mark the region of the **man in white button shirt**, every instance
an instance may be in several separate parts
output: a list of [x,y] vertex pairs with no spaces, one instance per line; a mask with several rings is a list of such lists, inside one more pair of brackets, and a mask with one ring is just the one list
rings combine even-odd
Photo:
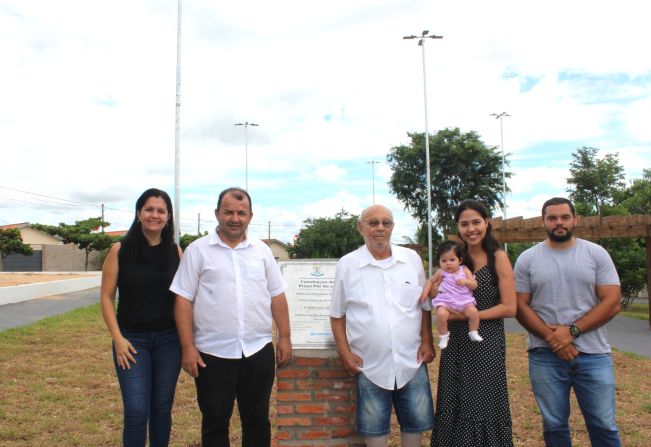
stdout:
[[394,223],[392,213],[385,206],[373,205],[363,211],[357,226],[365,241],[365,245],[341,258],[337,266],[330,313],[332,330],[340,357],[347,372],[357,377],[357,431],[364,436],[368,447],[388,446],[391,410],[393,404],[401,429],[401,446],[406,447],[421,447],[422,433],[433,428],[434,417],[430,385],[426,364],[435,358],[431,328],[431,308],[428,303],[419,306],[419,297],[425,282],[425,276],[421,258],[412,250],[391,244],[391,235]]
[[228,188],[220,194],[215,212],[219,224],[216,231],[193,242],[186,250],[170,289],[177,294],[175,312],[176,321],[182,348],[182,366],[195,380],[198,402],[202,415],[202,446],[229,446],[229,421],[237,398],[242,428],[242,447],[270,446],[269,401],[275,374],[274,353],[272,342],[272,317],[276,324],[278,333],[275,359],[280,367],[287,364],[291,357],[290,329],[284,279],[269,247],[260,240],[248,238],[245,232],[253,216],[249,193],[239,188]]

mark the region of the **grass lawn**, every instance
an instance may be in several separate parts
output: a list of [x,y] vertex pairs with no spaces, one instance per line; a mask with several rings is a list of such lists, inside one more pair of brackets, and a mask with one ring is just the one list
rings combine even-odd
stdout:
[[630,306],[629,310],[621,310],[620,315],[629,317],[649,321],[649,306],[648,302],[644,303],[640,302],[636,302]]
[[[121,443],[122,404],[111,358],[110,338],[101,318],[98,304],[44,320],[33,325],[0,333],[0,446],[115,446]],[[617,382],[618,420],[624,446],[651,446],[651,360],[621,352],[613,352]],[[541,421],[529,385],[524,335],[507,334],[507,366],[515,446],[542,446]],[[173,415],[174,421],[171,446],[199,446],[200,415],[196,404],[193,379],[181,371]],[[590,445],[577,405],[573,400],[571,421],[575,446]],[[240,445],[239,420],[234,416],[231,437],[233,446]],[[430,367],[432,388],[435,392],[438,366],[435,361]],[[391,446],[400,445],[396,435],[391,438]],[[428,436],[422,445],[430,445]]]

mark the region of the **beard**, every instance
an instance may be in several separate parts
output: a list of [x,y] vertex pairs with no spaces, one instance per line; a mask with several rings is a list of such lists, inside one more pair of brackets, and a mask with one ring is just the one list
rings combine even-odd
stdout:
[[572,230],[564,227],[565,233],[560,235],[554,233],[554,232],[557,228],[552,229],[547,231],[548,236],[551,241],[560,243],[565,242],[571,239],[573,234]]

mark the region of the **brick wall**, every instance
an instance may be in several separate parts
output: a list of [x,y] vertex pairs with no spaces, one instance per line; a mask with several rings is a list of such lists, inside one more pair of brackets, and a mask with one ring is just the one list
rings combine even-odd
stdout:
[[355,379],[346,373],[335,350],[295,350],[291,364],[277,371],[277,432],[276,439],[278,447],[343,447],[364,446],[363,438],[357,436],[355,429]]

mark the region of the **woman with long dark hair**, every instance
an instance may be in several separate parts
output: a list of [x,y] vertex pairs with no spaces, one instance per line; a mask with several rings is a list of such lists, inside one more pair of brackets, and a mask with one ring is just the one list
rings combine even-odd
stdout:
[[[466,447],[513,447],[511,417],[508,396],[505,361],[505,338],[503,318],[516,316],[516,303],[513,271],[508,257],[492,234],[492,228],[486,210],[482,204],[475,200],[465,200],[458,207],[455,214],[459,237],[462,242],[462,256],[464,263],[473,274],[479,286],[473,291],[481,321],[479,330],[483,343],[474,343],[468,337],[468,318],[459,313],[450,317],[448,328],[451,335],[449,345],[441,353],[435,421],[431,444],[434,447],[461,446]],[[438,284],[431,280],[423,293],[434,296],[438,293]]]
[[[136,216],[125,237],[111,247],[103,266],[101,290],[101,304],[103,316],[113,339],[113,357],[124,406],[123,446],[145,446],[149,431],[149,446],[155,447],[168,445],[171,431],[171,413],[176,386],[181,366],[181,350],[174,318],[174,294],[168,290],[177,269],[182,252],[173,240],[174,225],[172,203],[168,194],[164,191],[153,188],[143,192],[136,202]],[[116,290],[119,294],[117,314],[115,308]]]

